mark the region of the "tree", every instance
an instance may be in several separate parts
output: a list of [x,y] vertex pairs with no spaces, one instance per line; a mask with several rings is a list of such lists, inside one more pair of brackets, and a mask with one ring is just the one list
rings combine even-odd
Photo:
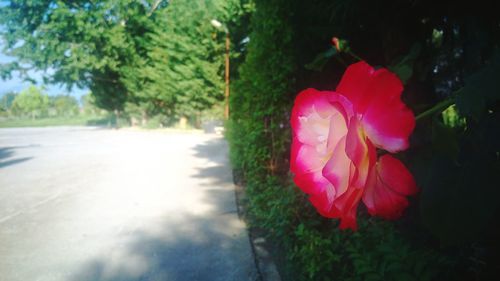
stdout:
[[83,111],[84,114],[89,115],[98,115],[101,110],[97,107],[95,101],[95,97],[91,94],[93,93],[88,93],[80,97],[80,103],[82,107]]
[[3,112],[8,112],[11,110],[12,104],[14,100],[16,97],[16,93],[12,92],[7,92],[9,93],[4,94],[0,100],[0,111]]
[[66,2],[53,0],[39,1],[24,1],[14,0],[0,8],[0,25],[5,26],[1,33],[5,43],[4,52],[19,59],[13,62],[2,65],[0,73],[3,78],[9,77],[13,71],[18,71],[23,75],[28,76],[28,70],[46,70],[44,80],[49,83],[64,83],[70,88],[74,85],[91,89],[96,98],[96,104],[102,108],[118,112],[122,110],[125,102],[133,94],[126,88],[122,70],[135,63],[144,54],[143,37],[154,25],[155,11],[165,8],[168,1],[135,1],[131,0],[115,1],[110,0],[100,1],[70,1]]
[[136,102],[149,116],[159,113],[177,117],[193,117],[198,115],[201,111],[209,109],[223,100],[223,94],[224,86],[222,78],[224,73],[224,33],[216,30],[209,22],[215,18],[227,22],[238,15],[242,9],[237,0],[227,1],[210,1],[196,0],[194,1],[180,1],[172,2],[166,9],[159,11],[156,23],[153,29],[147,36],[148,43],[146,56],[145,60],[138,61],[138,65],[126,70],[131,77],[128,81],[127,87],[133,90],[136,94]]
[[[70,87],[75,86],[91,89],[96,106],[119,114],[126,108],[138,109],[145,118],[159,114],[175,117],[199,115],[201,111],[211,108],[223,100],[224,50],[224,33],[216,30],[209,22],[216,18],[228,24],[234,22],[242,13],[241,0],[198,0],[188,1],[146,0],[142,1],[128,0],[30,1],[13,0],[0,8],[0,25],[4,26],[0,33],[4,40],[4,53],[16,57],[17,61],[0,65],[0,76],[7,79],[15,70],[28,77],[31,69],[45,71],[44,79],[48,83],[62,83]],[[238,52],[236,47],[232,57],[237,57]]]
[[50,107],[53,108],[58,116],[70,116],[75,115],[78,113],[79,107],[78,102],[74,97],[67,95],[58,95],[49,98]]
[[37,117],[39,117],[47,111],[49,103],[49,99],[47,95],[43,93],[40,89],[33,85],[32,85],[27,88],[23,90],[20,94],[15,97],[12,107],[14,112],[17,112],[23,115],[30,115],[34,119]]

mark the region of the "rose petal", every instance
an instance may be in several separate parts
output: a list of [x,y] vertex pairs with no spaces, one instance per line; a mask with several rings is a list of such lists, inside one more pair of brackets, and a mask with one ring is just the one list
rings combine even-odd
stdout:
[[322,175],[321,171],[317,171],[309,173],[295,175],[293,179],[296,185],[301,188],[301,190],[307,194],[318,195],[322,194],[325,190],[329,189],[333,189],[333,185]]
[[408,147],[408,138],[414,128],[415,124],[414,115],[405,105],[400,99],[403,86],[399,78],[388,70],[383,68],[375,70],[365,62],[358,62],[348,67],[339,84],[336,91],[347,98],[353,104],[354,112],[362,116],[362,123],[369,138],[375,146],[382,148],[391,152],[395,152],[403,150]]
[[341,80],[335,91],[344,96],[352,103],[354,107],[354,111],[359,113],[364,111],[371,98],[370,93],[370,86],[375,70],[369,65],[365,61],[360,61],[360,62],[350,65],[346,70]]
[[357,230],[356,214],[357,208],[360,200],[363,194],[363,189],[351,187],[347,189],[347,191],[335,200],[332,209],[331,216],[334,217],[340,218],[341,222],[339,229],[348,229]]
[[373,96],[362,114],[362,123],[368,138],[372,141],[375,146],[379,147],[391,152],[397,152],[408,148],[409,144],[408,139],[415,126],[415,118],[413,114],[400,99],[401,93],[403,89],[402,83],[396,75],[385,69],[379,69],[374,75],[370,85],[370,94]]
[[299,93],[296,98],[292,111],[291,118],[292,127],[295,131],[299,128],[299,117],[308,116],[314,113],[318,113],[321,117],[326,118],[330,116],[332,112],[331,111],[333,107],[329,101],[329,95],[334,92],[323,91],[319,91],[315,89],[309,88]]
[[308,198],[312,204],[316,209],[322,216],[330,218],[334,218],[334,216],[332,216],[332,207],[334,200],[335,192],[332,185],[331,184],[327,186],[326,186],[324,190],[321,194],[312,195]]
[[348,155],[345,153],[346,139],[345,135],[338,143],[332,154],[332,156],[329,160],[324,167],[322,171],[323,176],[332,184],[335,190],[335,195],[338,196],[342,195],[347,189],[349,184],[350,176],[350,168],[351,160],[346,156]]
[[365,185],[368,177],[368,174],[371,168],[375,163],[376,155],[376,151],[372,144],[368,141],[364,135],[362,127],[356,117],[352,117],[350,121],[346,139],[346,153],[356,168],[353,181],[349,184],[362,189]]
[[295,174],[294,181],[303,191],[310,195],[310,201],[323,216],[341,219],[340,228],[356,229],[356,210],[361,198],[371,214],[391,219],[399,217],[408,205],[407,195],[414,194],[417,190],[413,177],[400,161],[388,155],[382,156],[376,165],[376,146],[395,153],[408,147],[408,138],[415,126],[415,119],[413,114],[400,99],[403,86],[397,76],[385,69],[375,70],[364,61],[349,66],[335,92],[306,89],[297,95],[291,118],[293,133],[291,157],[291,171]]
[[[319,151],[326,153],[328,143],[337,142],[345,132],[346,128],[346,122],[343,117],[343,113],[339,112],[339,106],[334,105],[329,102],[331,98],[336,99],[335,96],[339,96],[334,92],[322,92],[311,89],[306,89],[299,94],[295,102],[295,105],[292,111],[291,122],[294,134],[301,143],[313,146]],[[333,148],[327,150],[332,152]]]
[[403,211],[408,205],[408,200],[403,194],[412,194],[416,192],[415,182],[409,173],[400,161],[387,154],[381,157],[379,162],[370,174],[370,178],[364,192],[363,201],[367,208],[369,213],[374,216],[379,216],[388,219],[396,219],[400,217]]
[[394,191],[399,194],[404,195],[412,195],[418,192],[418,187],[417,189],[416,183],[412,175],[404,165],[402,162],[395,158],[387,154],[380,157],[378,167],[378,172],[381,179],[384,183]]
[[[295,174],[294,181],[304,192],[313,195],[310,200],[314,202],[320,212],[327,213],[331,207],[332,202],[336,192],[332,185],[322,174],[322,170],[330,157],[333,150],[340,138],[346,134],[347,130],[346,121],[344,117],[344,113],[339,113],[339,107],[330,103],[329,99],[338,94],[331,92],[322,92],[312,89],[307,89],[300,93],[296,100],[291,119],[294,135],[292,143],[291,156],[291,171]],[[336,103],[345,102],[345,100],[341,100]]]
[[346,136],[347,132],[347,120],[349,119],[345,119],[343,114],[339,112],[338,112],[330,117],[330,125],[328,137],[327,142],[327,146],[329,151],[333,151],[338,144],[341,139]]
[[292,142],[291,165],[291,171],[296,174],[300,174],[309,173],[322,170],[328,159],[324,154],[320,152],[314,147],[309,145],[305,145],[300,142],[295,136]]
[[342,115],[343,116],[345,121],[347,122],[354,114],[354,109],[352,104],[346,97],[341,94],[337,92],[330,92],[333,94],[328,95],[328,99],[331,105],[335,107]]

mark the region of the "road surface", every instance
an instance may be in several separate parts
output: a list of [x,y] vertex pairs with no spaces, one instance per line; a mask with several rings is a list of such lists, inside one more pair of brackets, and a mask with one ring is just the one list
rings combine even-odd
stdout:
[[151,131],[116,130],[82,127],[55,127],[51,128],[28,128],[0,129],[0,281],[48,281],[59,280],[82,281],[173,280],[255,280],[257,275],[245,225],[238,217],[230,170],[228,165],[226,144],[220,136],[197,133],[179,133]]

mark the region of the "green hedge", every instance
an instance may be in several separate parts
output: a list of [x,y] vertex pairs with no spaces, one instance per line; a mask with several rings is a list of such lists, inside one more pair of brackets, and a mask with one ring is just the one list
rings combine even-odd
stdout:
[[[278,260],[283,260],[281,271],[284,280],[491,280],[498,277],[499,229],[496,217],[499,213],[497,200],[500,170],[499,153],[499,88],[497,82],[499,75],[496,54],[500,45],[499,17],[488,11],[488,6],[480,1],[465,13],[461,4],[448,5],[434,1],[343,1],[255,0],[255,11],[252,16],[246,58],[239,70],[238,80],[233,83],[230,102],[231,114],[227,131],[233,167],[247,189],[251,226],[263,229],[280,250]],[[371,64],[390,68],[406,82],[403,100],[418,114],[444,101],[457,104],[441,114],[439,110],[418,122],[408,151],[399,155],[414,174],[421,191],[399,221],[391,222],[369,217],[365,209],[358,210],[359,231],[339,231],[337,221],[319,216],[307,200],[306,196],[293,184],[289,170],[289,150],[291,139],[289,116],[296,93],[305,88],[334,89],[347,65],[356,61],[352,56],[341,54],[318,63],[318,55],[330,49],[332,35],[348,41],[352,50]]]

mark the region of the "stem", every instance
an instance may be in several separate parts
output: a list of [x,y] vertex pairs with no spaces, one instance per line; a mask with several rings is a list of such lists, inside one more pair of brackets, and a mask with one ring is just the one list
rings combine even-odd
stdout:
[[442,101],[431,108],[421,113],[416,117],[416,121],[417,121],[433,114],[439,111],[441,111],[455,103],[453,99],[448,99],[446,100]]
[[346,50],[348,51],[346,52],[354,58],[360,61],[363,61],[363,59],[354,53],[350,50]]
[[347,69],[348,65],[340,56],[335,56],[335,59],[339,62],[345,67],[346,67]]

